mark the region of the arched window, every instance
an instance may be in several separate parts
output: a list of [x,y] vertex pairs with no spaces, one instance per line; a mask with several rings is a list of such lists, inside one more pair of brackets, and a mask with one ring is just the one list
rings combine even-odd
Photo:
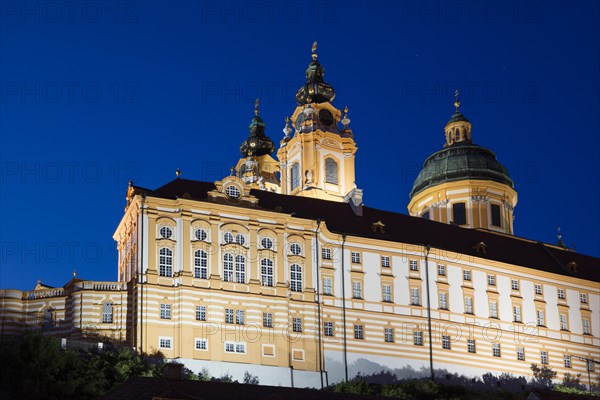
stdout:
[[196,250],[194,254],[194,278],[206,279],[208,278],[207,263],[207,253],[202,250]]
[[338,165],[336,161],[334,159],[330,158],[326,158],[325,163],[325,174],[326,176],[325,181],[328,183],[334,184],[338,184],[339,181],[338,176]]
[[232,281],[233,277],[233,257],[231,254],[227,253],[225,255],[224,253],[223,264],[223,280],[226,281]]
[[172,277],[172,251],[167,248],[161,248],[159,254],[159,275],[161,276]]
[[292,190],[298,187],[300,183],[300,178],[299,165],[298,163],[294,163],[291,169],[291,188]]
[[302,292],[302,267],[296,264],[292,264],[290,267],[290,287],[291,291],[300,292]]
[[264,286],[274,286],[273,267],[273,261],[269,259],[262,259],[261,262],[261,284]]
[[245,283],[245,257],[242,255],[238,255],[236,256],[235,269],[235,281],[238,283]]
[[113,304],[109,302],[107,302],[102,304],[102,323],[112,323],[113,321]]

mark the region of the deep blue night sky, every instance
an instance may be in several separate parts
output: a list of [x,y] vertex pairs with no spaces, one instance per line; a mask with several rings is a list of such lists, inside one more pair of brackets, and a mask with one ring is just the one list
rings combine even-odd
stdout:
[[239,158],[239,145],[246,137],[255,98],[259,97],[268,135],[278,144],[285,117],[295,110],[294,92],[302,85],[312,43],[317,39],[319,59],[326,69],[326,80],[337,90],[336,107],[348,106],[357,144],[357,185],[365,190],[365,205],[405,213],[410,189],[424,159],[443,145],[443,128],[453,111],[454,89],[461,89],[461,109],[473,124],[473,141],[494,150],[513,178],[519,195],[515,224],[516,235],[555,244],[557,227],[561,225],[565,241],[584,253],[600,257],[599,133],[600,5],[596,2],[358,2],[253,2],[179,1],[83,2],[0,2],[1,261],[0,288],[32,289],[37,279],[58,287],[70,279],[74,268],[83,279],[116,280],[116,247],[112,235],[122,215],[128,180],[153,189],[175,178],[175,168],[180,167],[184,178],[213,181],[223,178]]

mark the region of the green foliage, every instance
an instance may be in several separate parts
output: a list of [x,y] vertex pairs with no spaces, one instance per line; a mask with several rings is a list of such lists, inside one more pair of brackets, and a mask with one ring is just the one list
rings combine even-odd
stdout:
[[131,376],[139,375],[156,377],[162,375],[162,360],[160,354],[154,354],[160,358],[145,358],[127,348],[98,354],[92,354],[61,348],[59,340],[51,336],[31,335],[0,342],[0,357],[3,361],[0,373],[0,398],[37,399],[89,399],[96,398]]
[[550,367],[546,365],[539,366],[535,363],[531,363],[531,369],[533,373],[534,377],[534,382],[538,387],[547,388],[553,388],[553,379],[557,377],[557,372]]
[[247,371],[246,370],[244,375],[243,382],[245,384],[259,385],[259,378],[256,376],[251,374]]
[[198,376],[198,380],[203,381],[210,381],[212,378],[209,372],[206,368],[204,368],[196,375]]

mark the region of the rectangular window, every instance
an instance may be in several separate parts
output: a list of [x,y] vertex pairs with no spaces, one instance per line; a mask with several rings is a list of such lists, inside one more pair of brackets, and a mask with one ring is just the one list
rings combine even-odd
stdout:
[[293,332],[302,332],[302,319],[300,318],[293,318]]
[[498,303],[495,301],[491,301],[490,303],[489,301],[490,311],[490,318],[498,318]]
[[263,313],[263,326],[268,328],[272,328],[273,326],[273,322],[272,313]]
[[548,363],[548,353],[545,351],[541,351],[540,354],[540,361],[542,365],[547,365]]
[[201,250],[197,250],[194,254],[194,278],[207,279],[208,277],[208,269],[207,260],[208,260],[206,251]]
[[225,345],[225,352],[234,353],[245,353],[246,351],[246,344],[244,343],[230,342],[226,342]]
[[296,264],[292,264],[290,267],[290,287],[291,291],[298,292],[302,292],[302,268],[301,266]]
[[447,298],[448,296],[446,292],[440,292],[439,297],[439,308],[443,310],[448,310],[448,300]]
[[362,283],[357,281],[353,281],[352,283],[353,293],[353,298],[358,299],[362,299]]
[[225,309],[225,323],[228,323],[233,324],[234,322],[234,310],[232,309]]
[[458,225],[462,225],[466,224],[466,210],[465,203],[457,203],[453,204],[453,223]]
[[560,288],[558,290],[557,289],[558,299],[562,299],[561,300],[565,299],[565,293],[564,289]]
[[415,260],[411,260],[410,259],[409,264],[410,271],[417,271],[419,270],[418,266],[418,262]]
[[536,311],[537,319],[537,325],[540,326],[545,326],[545,320],[544,311],[542,310],[538,310]]
[[159,348],[170,349],[172,348],[172,339],[170,338],[164,337],[160,337],[159,340]]
[[206,321],[206,306],[196,306],[196,320],[201,321]]
[[583,293],[580,293],[580,300],[582,304],[587,304],[588,301],[587,294]]
[[171,305],[169,304],[160,304],[160,318],[163,319],[171,319]]
[[363,325],[354,325],[354,335],[355,339],[364,339]]
[[446,335],[442,336],[442,345],[443,349],[451,349],[450,338],[450,336],[444,336]]
[[559,319],[560,317],[560,329],[564,331],[567,331],[569,327],[568,326],[568,318],[566,314],[560,314]]
[[590,335],[591,333],[590,324],[590,320],[588,319],[583,319],[582,322],[583,330],[583,334]]
[[476,353],[475,340],[469,339],[468,341],[467,339],[468,351],[470,353]]
[[521,310],[520,306],[513,306],[513,312],[514,322],[521,322]]
[[394,342],[394,335],[393,328],[384,328],[384,332],[385,342]]
[[381,266],[384,267],[390,267],[390,257],[388,256],[381,256]]
[[322,258],[325,260],[330,260],[332,259],[332,255],[331,250],[330,248],[323,248],[322,251]]
[[473,314],[473,298],[471,297],[465,297],[465,313],[469,314]]
[[571,368],[571,356],[569,355],[564,355],[564,367],[567,368]]
[[324,322],[324,335],[327,336],[334,336],[334,327],[333,322]]
[[104,303],[102,306],[102,323],[112,323],[113,321],[113,304],[111,303]]
[[438,265],[438,275],[441,276],[446,276],[446,272],[445,265]]
[[294,163],[291,169],[291,186],[292,190],[298,187],[300,183],[300,178],[299,165],[298,163]]
[[351,257],[352,263],[360,264],[361,262],[361,253],[357,252],[351,252]]
[[534,286],[535,294],[537,295],[541,295],[543,294],[542,285],[540,284],[535,284]]
[[491,215],[492,225],[494,226],[501,227],[501,213],[500,206],[496,204],[491,204]]
[[244,310],[236,310],[236,324],[243,325],[245,324],[245,314]]
[[494,343],[492,344],[493,356],[496,357],[501,357],[501,351],[500,344],[498,343]]
[[464,281],[471,281],[471,271],[469,270],[463,270],[463,277]]
[[420,305],[420,290],[417,288],[411,288],[411,305]]
[[491,286],[495,286],[496,284],[496,279],[495,275],[489,275],[488,273],[488,285]]
[[323,280],[323,294],[326,295],[332,295],[332,278],[330,277],[324,277]]
[[517,359],[520,361],[525,361],[525,356],[524,347],[517,347]]
[[392,302],[392,293],[391,286],[386,284],[382,286],[383,297],[383,301],[386,302]]
[[423,336],[421,331],[414,331],[413,333],[414,345],[422,346],[423,344]]
[[587,371],[593,372],[594,370],[594,361],[590,359],[588,359],[587,362]]
[[518,291],[519,289],[519,281],[517,280],[511,280],[511,289],[515,291]]
[[207,350],[207,340],[205,339],[195,339],[195,349],[198,350]]

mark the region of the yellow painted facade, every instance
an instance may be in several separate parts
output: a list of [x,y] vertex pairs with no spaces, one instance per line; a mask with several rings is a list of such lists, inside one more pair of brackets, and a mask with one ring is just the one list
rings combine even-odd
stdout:
[[[384,212],[375,221],[362,214],[362,193],[355,183],[354,157],[357,149],[347,116],[328,101],[308,102],[297,107],[290,120],[296,131],[282,141],[276,160],[269,155],[242,157],[232,174],[213,184],[179,178],[153,191],[129,185],[125,212],[113,236],[119,252],[118,282],[94,282],[75,278],[62,288],[37,287],[34,291],[0,290],[2,335],[18,334],[33,329],[64,337],[117,340],[145,353],[157,350],[197,371],[206,366],[214,376],[228,371],[238,380],[245,370],[259,376],[261,383],[318,387],[324,377],[329,384],[357,374],[388,370],[416,372],[428,367],[430,342],[434,368],[471,375],[506,372],[530,376],[530,363],[540,363],[544,354],[554,371],[587,374],[585,363],[572,357],[567,367],[566,355],[600,360],[600,289],[598,281],[580,273],[600,267],[599,260],[545,244],[541,252],[575,260],[556,271],[521,261],[509,262],[489,256],[483,239],[459,252],[444,244],[428,246],[417,241],[395,239],[395,219],[413,224],[416,219]],[[410,215],[420,217],[428,210],[430,219],[446,225],[454,220],[451,204],[466,202],[466,228],[483,228],[481,235],[532,249],[540,244],[513,236],[512,219],[518,196],[512,187],[490,179],[450,180],[415,193],[408,207]],[[340,211],[339,221],[322,219],[286,204],[299,197],[311,197],[316,207]],[[470,138],[470,122],[454,121],[446,129],[447,147]],[[500,226],[492,226],[490,204],[501,206]],[[439,224],[417,220],[434,233]],[[428,302],[432,321],[432,336],[428,336]],[[460,236],[463,228],[453,227],[453,234]],[[329,91],[322,98],[334,100]],[[347,224],[348,234],[338,227]],[[243,170],[248,161],[257,163]]]

